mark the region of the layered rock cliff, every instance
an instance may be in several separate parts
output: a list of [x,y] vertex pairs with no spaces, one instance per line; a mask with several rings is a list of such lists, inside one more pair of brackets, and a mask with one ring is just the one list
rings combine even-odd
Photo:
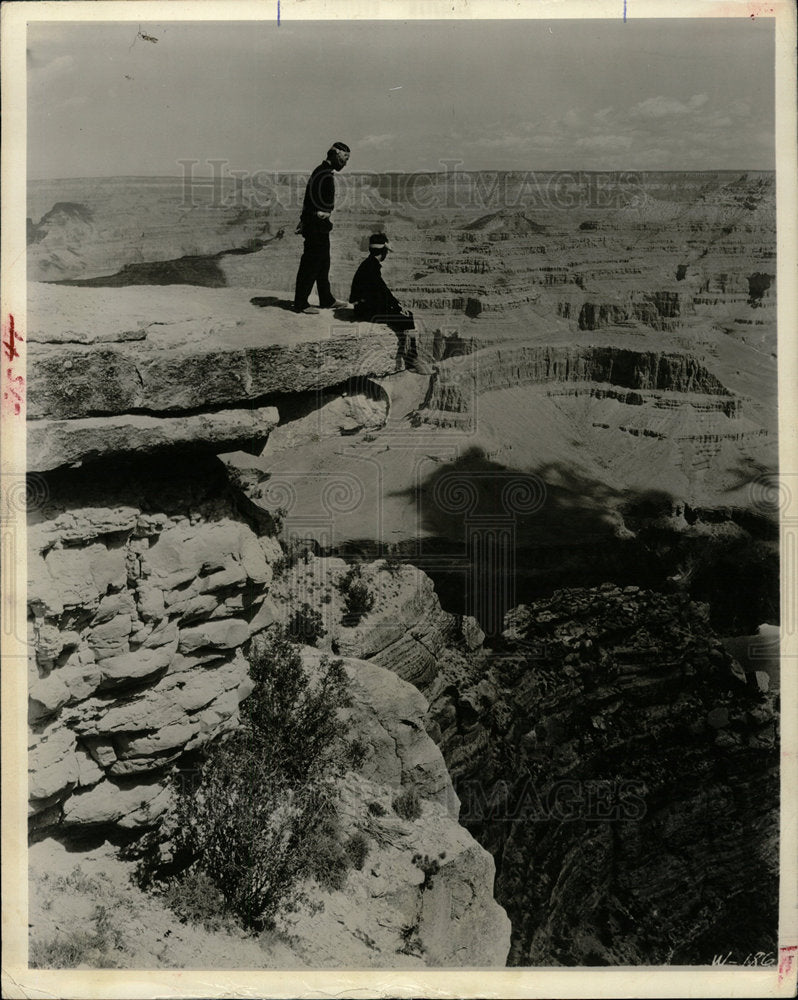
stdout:
[[145,301],[137,289],[94,290],[40,285],[31,287],[28,368],[28,469],[43,471],[96,457],[157,452],[168,448],[216,453],[224,448],[262,446],[280,418],[271,401],[286,393],[318,393],[361,376],[387,374],[395,369],[396,344],[369,325],[336,322],[333,316],[302,317],[279,309],[280,322],[266,335],[258,312],[242,294],[222,289],[204,289],[178,299],[168,290],[150,289]]
[[[608,585],[597,590],[566,590],[508,614],[506,631],[487,659],[472,665],[470,684],[450,685],[430,708],[442,731],[441,743],[463,802],[463,821],[498,859],[497,895],[514,921],[510,964],[706,964],[720,952],[775,952],[777,936],[778,767],[776,693],[766,674],[745,674],[708,627],[706,608],[684,599]],[[462,678],[466,661],[461,654],[456,676]]]
[[90,484],[75,475],[50,480],[48,505],[36,513],[29,527],[30,710],[32,741],[29,760],[32,825],[36,831],[111,823],[129,827],[154,821],[165,805],[158,779],[183,752],[200,746],[236,726],[239,701],[251,690],[241,647],[253,632],[271,621],[264,603],[280,548],[275,539],[257,535],[237,511],[221,469],[188,470],[176,477],[152,466],[145,470],[106,469],[107,481]]

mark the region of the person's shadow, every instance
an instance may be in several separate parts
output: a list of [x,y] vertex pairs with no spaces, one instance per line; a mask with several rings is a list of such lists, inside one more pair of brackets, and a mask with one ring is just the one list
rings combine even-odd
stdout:
[[260,307],[269,307],[280,308],[289,311],[293,311],[293,304],[292,300],[282,299],[276,296],[256,296],[250,299],[251,304]]
[[[292,300],[280,298],[276,296],[255,296],[249,300],[253,305],[261,308],[265,308],[269,307],[282,309],[286,311],[294,312]],[[347,305],[333,310],[321,310],[319,314],[330,313],[336,321],[341,321],[356,322],[353,308]]]

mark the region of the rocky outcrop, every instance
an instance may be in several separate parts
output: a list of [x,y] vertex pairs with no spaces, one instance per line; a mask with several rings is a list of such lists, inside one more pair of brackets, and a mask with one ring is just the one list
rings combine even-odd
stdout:
[[746,676],[708,626],[705,607],[681,598],[608,585],[592,590],[568,590],[508,614],[504,636],[489,657],[457,656],[453,683],[430,706],[442,734],[441,744],[462,803],[461,819],[498,861],[497,897],[507,908],[514,925],[510,964],[706,964],[722,947],[772,951],[776,942],[778,758],[773,694],[764,694],[754,671]]
[[178,449],[184,452],[194,449],[211,454],[222,448],[250,448],[262,445],[279,422],[279,415],[275,407],[258,407],[253,409],[223,410],[186,416],[158,417],[136,414],[128,414],[67,420],[48,420],[30,421],[27,430],[27,461],[30,469],[42,472],[73,464],[119,455],[138,456]]
[[52,482],[49,502],[29,526],[28,595],[30,638],[29,689],[30,718],[29,795],[33,828],[84,827],[113,823],[131,827],[152,824],[165,803],[158,780],[177,758],[237,726],[238,704],[250,691],[248,668],[240,649],[255,630],[270,623],[267,593],[280,547],[274,538],[258,537],[236,509],[219,471],[199,470],[171,479],[149,467],[148,478],[112,473],[113,485],[92,488],[73,479],[66,483]]
[[387,564],[384,560],[361,564],[361,580],[374,600],[373,608],[355,624],[345,624],[345,598],[340,588],[349,567],[341,558],[318,558],[309,553],[287,570],[274,586],[274,597],[279,617],[286,621],[294,608],[311,599],[316,604],[326,631],[320,645],[342,655],[359,658],[391,670],[425,694],[433,689],[438,675],[440,658],[452,647],[473,650],[481,645],[484,635],[475,619],[443,611],[431,578],[411,564]]
[[298,561],[285,582],[292,594],[321,592],[329,633],[322,641],[402,675],[414,664],[411,676],[430,703],[424,726],[439,744],[461,802],[460,821],[497,860],[497,897],[513,920],[512,964],[606,965],[675,962],[706,964],[721,947],[774,949],[778,763],[775,704],[778,682],[764,673],[757,659],[746,674],[709,627],[706,607],[681,596],[657,594],[632,586],[566,590],[508,614],[504,635],[489,649],[475,621],[442,613],[423,572],[364,563],[361,577],[378,600],[355,628],[341,626],[340,560],[310,557]]
[[641,352],[610,347],[588,346],[571,347],[538,345],[520,346],[513,345],[476,351],[461,359],[442,363],[425,405],[430,409],[462,411],[473,394],[513,386],[559,382],[588,382],[607,383],[629,389],[701,393],[712,395],[730,395],[720,381],[689,354]]
[[586,301],[582,305],[578,316],[577,325],[579,330],[594,330],[609,326],[625,325],[632,321],[637,321],[658,330],[671,330],[678,326],[682,313],[682,301],[678,292],[660,290],[631,296],[629,300],[623,303]]
[[[271,954],[266,940],[259,967],[358,968],[422,968],[428,966],[504,966],[510,943],[510,923],[504,911],[491,896],[496,869],[492,858],[457,821],[459,806],[440,751],[423,728],[428,704],[418,691],[391,672],[361,660],[347,659],[343,662],[350,681],[351,705],[344,710],[350,731],[356,733],[364,752],[361,764],[337,782],[336,810],[343,836],[360,836],[365,856],[346,873],[344,884],[334,891],[309,880],[303,885],[315,908],[282,915],[278,922],[282,943],[277,955]],[[98,905],[107,905],[112,928],[116,926],[115,910],[123,909],[126,945],[116,957],[120,967],[134,965],[128,944],[131,936],[141,948],[152,913],[162,927],[144,966],[171,967],[203,964],[205,956],[188,957],[174,914],[162,913],[160,901],[127,885],[130,872],[119,869],[124,862],[106,855],[78,855],[82,869],[54,883],[40,870],[35,878],[31,919],[31,944],[34,950],[64,930],[52,916],[66,908],[58,893],[64,881],[73,898],[66,904],[70,913],[87,909],[87,922]],[[121,789],[89,803],[90,796],[81,797],[81,806],[96,818],[99,808],[106,823],[122,827],[152,821],[153,814],[169,809],[171,791],[154,782],[128,790]],[[419,795],[416,813],[400,815],[393,806],[397,796],[412,789]],[[48,840],[33,847],[38,868],[60,853],[60,844]],[[206,963],[233,967],[242,961],[240,944],[228,938],[231,956]],[[320,653],[306,646],[301,656],[311,676],[319,667]],[[121,906],[109,907],[108,884],[113,884]],[[175,939],[166,954],[155,950],[169,934]]]
[[[593,346],[508,346],[479,349],[465,356],[444,361],[433,375],[424,403],[413,416],[413,423],[471,429],[477,398],[484,393],[525,385],[545,386],[551,395],[586,394],[597,399],[615,398],[624,405],[641,409],[618,422],[622,429],[635,433],[647,433],[652,423],[654,436],[675,437],[735,436],[759,432],[759,428],[740,421],[742,406],[714,375],[688,354],[662,354]],[[687,429],[681,426],[668,429],[661,418],[650,419],[651,409],[679,408],[685,404],[704,414],[714,411],[734,421],[719,419],[717,428]],[[705,424],[713,419],[702,418]]]
[[268,437],[268,455],[272,456],[282,451],[325,439],[355,434],[361,431],[373,430],[384,426],[388,418],[389,408],[389,396],[373,379],[353,379],[341,393],[313,393],[306,407],[296,416],[284,411],[281,425]]
[[395,369],[395,339],[368,325],[329,323],[325,316],[305,317],[281,309],[277,326],[265,338],[259,312],[239,290],[195,289],[177,294],[173,289],[149,288],[145,299],[139,289],[79,289],[41,285],[33,286],[30,294],[27,410],[30,438],[29,469],[39,471],[104,455],[157,451],[176,445],[209,450],[262,445],[279,417],[268,401],[280,393],[320,392],[359,376],[387,374]]
[[[428,704],[416,688],[371,662],[347,658],[344,662],[350,681],[354,705],[347,710],[353,729],[368,748],[358,773],[351,772],[339,787],[341,822],[348,832],[360,831],[369,848],[362,868],[351,872],[343,889],[322,894],[324,906],[322,913],[289,915],[281,922],[302,958],[312,967],[400,967],[482,965],[503,966],[509,949],[510,927],[506,914],[492,897],[494,866],[491,856],[457,822],[459,807],[441,753],[423,728]],[[392,805],[397,794],[412,787],[421,795],[420,814],[415,820],[398,815]],[[306,648],[302,658],[311,670],[321,654]]]

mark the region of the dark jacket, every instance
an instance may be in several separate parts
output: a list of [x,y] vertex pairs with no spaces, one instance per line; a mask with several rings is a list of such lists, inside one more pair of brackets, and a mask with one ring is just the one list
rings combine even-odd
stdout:
[[329,232],[333,227],[330,219],[319,219],[316,214],[318,210],[329,214],[334,210],[335,194],[334,169],[326,159],[314,169],[306,185],[301,214],[301,225],[303,233],[314,232]]
[[353,279],[349,299],[355,306],[355,315],[364,318],[381,317],[401,313],[401,305],[391,293],[382,277],[380,261],[372,254],[359,265]]

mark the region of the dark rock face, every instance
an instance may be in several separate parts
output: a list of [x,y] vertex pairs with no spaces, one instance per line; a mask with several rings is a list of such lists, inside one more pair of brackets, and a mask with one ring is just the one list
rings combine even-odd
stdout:
[[773,693],[765,695],[729,656],[708,625],[705,607],[680,597],[606,585],[601,588],[559,591],[550,599],[517,608],[506,617],[507,628],[488,662],[456,651],[443,666],[431,709],[462,806],[461,820],[496,857],[498,872],[496,894],[514,922],[510,965],[692,964],[710,963],[715,953],[775,951],[777,930],[778,757]]

